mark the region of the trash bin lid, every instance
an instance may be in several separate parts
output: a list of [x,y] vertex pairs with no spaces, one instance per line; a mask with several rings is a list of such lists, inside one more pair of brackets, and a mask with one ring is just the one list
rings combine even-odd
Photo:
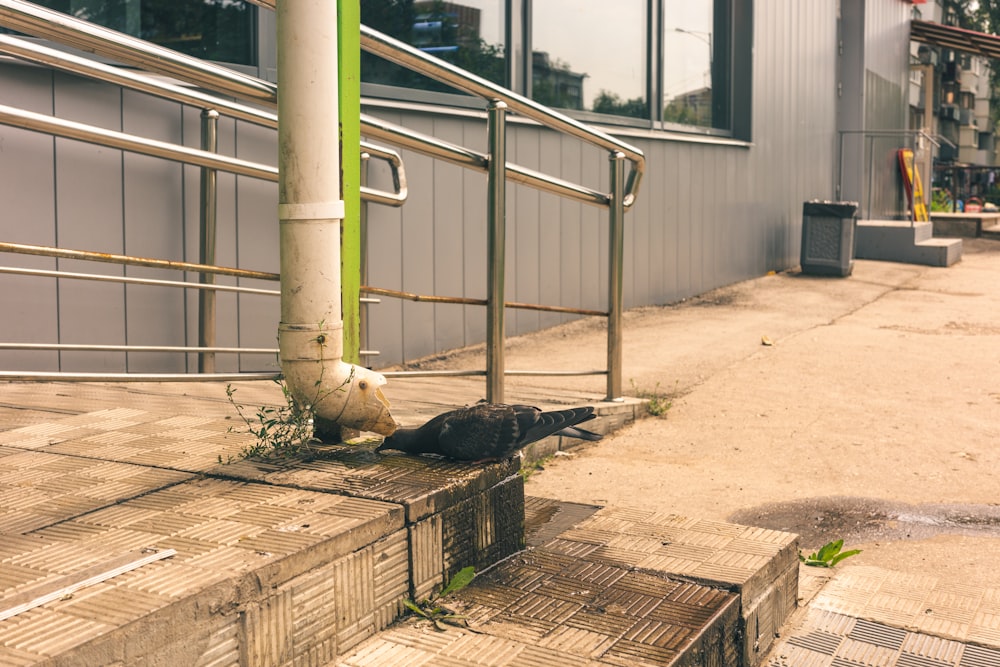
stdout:
[[855,215],[859,206],[857,202],[844,201],[810,200],[803,203],[803,216],[849,218]]

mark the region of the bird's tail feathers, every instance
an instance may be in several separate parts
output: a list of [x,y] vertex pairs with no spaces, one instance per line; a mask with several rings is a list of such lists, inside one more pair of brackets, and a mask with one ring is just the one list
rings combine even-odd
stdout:
[[558,435],[576,438],[589,441],[597,441],[601,440],[603,436],[600,434],[576,427],[567,427],[557,432]]

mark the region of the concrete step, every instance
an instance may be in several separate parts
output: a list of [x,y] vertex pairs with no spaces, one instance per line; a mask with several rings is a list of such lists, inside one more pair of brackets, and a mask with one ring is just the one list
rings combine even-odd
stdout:
[[[255,440],[246,433],[232,432],[231,407],[181,396],[159,405],[146,397],[86,388],[110,408],[69,415],[60,412],[22,427],[0,431],[0,665],[237,665],[275,667],[325,664],[387,627],[404,612],[404,598],[424,598],[467,565],[482,571],[524,548],[524,493],[517,458],[487,466],[459,464],[433,458],[375,454],[367,443],[318,446],[296,457],[222,463]],[[640,401],[628,408],[608,403],[609,413],[594,421],[596,429],[606,433],[633,419]]]
[[855,257],[859,259],[869,259],[887,261],[893,261],[943,267],[949,266],[960,260],[962,251],[962,239],[933,238],[933,225],[929,222],[918,222],[887,220],[864,220],[858,222],[856,230],[855,247]]
[[428,631],[427,622],[410,619],[396,624],[334,662],[339,667],[416,664],[569,666],[574,665],[699,665],[752,666],[760,664],[780,626],[796,606],[798,578],[797,537],[791,534],[725,523],[690,519],[654,509],[598,508],[529,497],[526,503],[527,549],[480,576],[468,588],[449,598],[449,604],[467,619],[470,627]]

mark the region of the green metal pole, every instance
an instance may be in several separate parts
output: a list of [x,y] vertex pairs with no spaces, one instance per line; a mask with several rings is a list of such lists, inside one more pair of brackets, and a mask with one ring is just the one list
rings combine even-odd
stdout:
[[345,204],[345,215],[342,226],[341,271],[343,334],[343,358],[347,363],[360,364],[360,283],[361,279],[360,178],[360,0],[338,0],[339,90],[339,112],[341,143],[342,196]]

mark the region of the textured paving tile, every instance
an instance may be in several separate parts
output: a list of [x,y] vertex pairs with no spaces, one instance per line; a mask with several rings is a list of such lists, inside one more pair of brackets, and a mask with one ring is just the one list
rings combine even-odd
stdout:
[[794,628],[771,652],[767,667],[797,667],[801,665],[848,667],[859,665],[874,667],[1000,667],[1000,610],[997,605],[1000,592],[965,583],[950,582],[935,577],[907,575],[873,567],[853,566],[836,573],[815,596]]
[[[527,539],[536,546],[514,556],[484,574],[448,601],[467,619],[475,632],[454,628],[438,634],[416,620],[402,623],[366,643],[336,663],[349,667],[378,664],[491,665],[604,665],[739,664],[744,650],[740,629],[740,595],[723,584],[710,586],[635,565],[663,548],[665,541],[702,547],[699,557],[706,562],[728,547],[743,567],[742,554],[781,553],[793,536],[726,524],[688,520],[673,515],[551,502],[531,497],[526,502]],[[557,535],[545,522],[552,521],[564,530]]]
[[[362,499],[233,481],[202,479],[181,482],[159,491],[147,488],[139,497],[106,504],[95,510],[81,512],[24,532],[0,531],[0,608],[8,608],[10,601],[39,598],[53,587],[131,553],[138,557],[149,550],[176,549],[174,556],[88,586],[68,598],[44,604],[0,622],[0,664],[28,664],[61,653],[138,620],[220,582],[253,572],[263,592],[282,585],[287,578],[335,558],[346,558],[367,545],[369,552],[360,566],[369,576],[361,576],[358,569],[331,572],[325,589],[342,591],[341,613],[356,606],[346,600],[371,599],[371,608],[396,605],[407,587],[407,553],[402,510],[395,506]],[[149,472],[135,466],[72,458],[73,466],[56,465],[63,473],[92,474],[95,467],[111,479],[130,479]],[[394,532],[397,536],[394,548],[382,547],[376,560],[371,540]],[[21,455],[61,461],[64,456],[24,450]],[[394,581],[392,590],[379,590],[380,582]],[[304,601],[315,595],[307,590],[300,596]],[[45,477],[33,477],[36,488]],[[357,591],[358,581],[370,586]],[[104,478],[95,475],[95,487]]]

